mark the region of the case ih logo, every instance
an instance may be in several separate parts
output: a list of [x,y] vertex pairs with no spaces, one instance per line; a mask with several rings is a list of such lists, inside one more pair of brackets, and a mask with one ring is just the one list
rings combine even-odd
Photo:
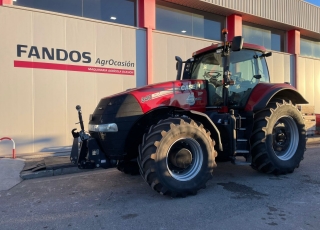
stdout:
[[[43,47],[39,48],[35,46],[30,46],[17,44],[17,57],[21,57],[38,59],[49,60],[60,62],[70,61],[74,63],[91,63],[92,59],[91,58],[91,52],[82,52],[75,50],[69,51],[62,49],[58,49]],[[69,64],[65,64],[44,62],[24,61],[14,60],[14,67],[27,68],[49,69],[58,70],[88,72],[111,74],[130,75],[134,75],[134,70],[123,69],[113,68],[107,68],[92,66],[84,66]],[[102,66],[106,64],[127,67],[135,67],[129,62],[114,61],[113,59],[100,61],[99,57],[95,63]],[[130,63],[129,65],[126,63]]]

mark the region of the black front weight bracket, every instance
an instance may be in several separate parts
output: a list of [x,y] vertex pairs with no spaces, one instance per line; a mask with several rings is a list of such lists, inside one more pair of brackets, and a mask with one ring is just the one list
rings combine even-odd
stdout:
[[110,160],[106,158],[105,153],[100,150],[99,146],[94,138],[89,138],[82,141],[81,144],[80,150],[79,152],[78,145],[78,136],[74,129],[72,132],[73,136],[74,134],[74,139],[70,157],[71,162],[78,165],[78,168],[83,169],[92,169],[97,167],[97,168],[101,167],[102,168],[109,168],[114,166]]
[[[73,144],[70,156],[70,160],[73,164],[77,164],[78,168],[83,169],[92,169],[96,167],[109,168],[114,166],[113,162],[106,158],[105,154],[99,147],[95,139],[91,137],[84,131],[83,119],[82,118],[81,106],[77,105],[76,110],[78,111],[79,123],[81,127],[81,132],[76,132],[77,129],[73,129],[71,132],[74,138]],[[81,141],[80,153],[79,150],[79,138]]]
[[78,132],[74,132],[78,129],[73,129],[72,132],[72,134],[74,138],[71,152],[70,156],[70,160],[73,164],[77,164],[78,160],[79,150],[78,142],[79,134]]

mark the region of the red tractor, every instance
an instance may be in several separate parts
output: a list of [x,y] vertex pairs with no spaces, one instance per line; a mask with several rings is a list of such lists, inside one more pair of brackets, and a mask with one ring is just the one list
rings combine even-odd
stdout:
[[[81,107],[77,106],[81,129],[80,133],[73,130],[74,142],[70,158],[79,168],[110,167],[117,165],[118,169],[127,173],[139,172],[146,182],[158,193],[175,197],[196,194],[199,189],[204,188],[207,182],[212,176],[213,170],[216,165],[216,159],[229,160],[235,164],[246,164],[263,173],[282,174],[291,173],[298,167],[306,149],[306,132],[303,118],[295,105],[308,103],[290,83],[271,84],[265,57],[271,56],[264,47],[243,43],[243,37],[235,37],[232,42],[226,42],[227,31],[224,31],[225,43],[210,46],[193,53],[193,57],[184,62],[177,56],[177,79],[173,81],[155,84],[133,89],[101,99],[89,120],[89,134],[85,133],[81,113]],[[80,151],[77,145],[80,139]]]

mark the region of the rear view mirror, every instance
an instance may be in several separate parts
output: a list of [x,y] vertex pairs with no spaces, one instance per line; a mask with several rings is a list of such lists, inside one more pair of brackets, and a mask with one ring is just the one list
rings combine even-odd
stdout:
[[272,56],[272,52],[269,52],[265,54],[265,57],[269,57]]
[[233,38],[232,45],[231,47],[232,51],[238,51],[242,50],[243,46],[243,44],[244,40],[242,36],[237,36]]
[[[259,56],[260,57],[268,57],[272,56],[272,52],[267,52],[269,53],[264,53]],[[258,56],[257,57],[258,59]]]
[[183,62],[181,58],[179,56],[175,56],[175,60],[177,61],[176,63],[176,67],[177,73],[176,80],[180,80],[181,78],[182,66]]

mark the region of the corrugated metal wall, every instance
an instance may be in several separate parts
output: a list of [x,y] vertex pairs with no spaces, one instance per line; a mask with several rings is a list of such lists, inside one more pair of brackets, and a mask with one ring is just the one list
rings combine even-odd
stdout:
[[310,105],[314,105],[315,107],[315,112],[320,115],[320,59],[315,59],[303,57],[299,57],[298,62],[298,69],[299,69],[297,82],[297,86],[299,91],[306,99],[309,103]]
[[[84,121],[88,123],[88,118],[101,98],[127,89],[136,87],[136,76],[65,71],[14,67],[14,60],[58,63],[66,64],[95,66],[95,62],[98,57],[102,59],[134,62],[136,67],[136,32],[135,28],[101,22],[62,16],[52,13],[43,13],[32,10],[25,10],[12,7],[0,7],[0,28],[1,34],[0,51],[0,90],[1,94],[0,101],[0,137],[9,136],[15,139],[17,146],[17,153],[28,153],[42,151],[52,151],[63,150],[65,146],[70,146],[72,142],[71,129],[77,127],[79,130],[79,125],[75,125],[78,119],[75,107],[78,103],[82,106]],[[32,46],[43,47],[64,49],[68,51],[75,50],[82,52],[86,51],[91,53],[92,62],[88,64],[82,63],[74,63],[69,60],[64,62],[53,60],[38,59],[34,57],[28,58],[28,53],[23,53],[22,57],[17,57],[17,44]],[[11,142],[7,145],[3,141],[0,146],[0,156],[9,153]],[[118,68],[114,66],[110,68]]]
[[295,71],[295,66],[294,55],[292,55],[284,53],[280,53],[273,51],[273,53],[271,57],[266,58],[268,65],[270,76],[270,81],[273,83],[279,83],[290,82],[293,86],[295,83],[294,79]]
[[181,56],[182,60],[186,60],[192,57],[193,52],[208,46],[217,41],[212,41],[204,39],[181,36],[176,34],[172,34],[158,31],[153,31],[153,47],[154,51],[153,58],[153,83],[168,81],[176,79],[176,65],[175,56]]
[[264,18],[275,21],[294,26],[319,33],[320,33],[320,8],[313,5],[304,1],[298,0],[200,0],[201,2],[205,2],[224,7],[234,10]]

